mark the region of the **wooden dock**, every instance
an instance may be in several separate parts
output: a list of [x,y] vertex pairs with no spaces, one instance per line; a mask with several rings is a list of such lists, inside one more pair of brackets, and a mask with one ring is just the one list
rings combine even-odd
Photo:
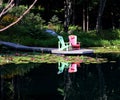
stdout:
[[45,53],[59,54],[68,55],[81,55],[92,54],[95,52],[91,49],[86,49],[82,48],[78,50],[73,50],[65,51],[56,49],[58,48],[54,48],[40,47],[34,47],[26,46],[19,44],[9,42],[1,41],[0,40],[0,44],[14,49],[16,50],[20,50],[27,51],[25,50],[29,51],[33,51]]
[[56,49],[51,50],[51,53],[56,54],[70,55],[80,55],[89,54],[93,54],[95,52],[91,49],[86,49],[82,48],[78,50],[74,50],[64,51]]

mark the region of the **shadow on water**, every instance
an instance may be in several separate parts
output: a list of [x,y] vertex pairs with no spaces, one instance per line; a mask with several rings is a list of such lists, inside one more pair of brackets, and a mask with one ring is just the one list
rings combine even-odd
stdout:
[[30,64],[17,64],[19,65],[12,64],[3,66],[2,65],[0,70],[1,76],[1,95],[0,100],[41,100],[39,99],[44,98],[46,100],[48,98],[53,100],[57,100],[55,99],[60,96],[57,92],[57,76],[56,71],[57,73],[57,68],[56,64],[52,64],[46,65],[48,64],[28,63]]
[[99,63],[100,64],[94,63],[87,64],[80,62],[82,63],[77,63],[73,62],[73,63],[60,62],[53,64],[39,63],[9,64],[4,65],[0,66],[0,95],[0,100],[120,100],[120,65],[119,61],[114,62],[110,61],[111,62]]
[[60,76],[59,92],[60,91],[63,96],[64,94],[64,99],[62,100],[80,100],[78,99],[85,100],[119,100],[120,98],[120,79],[119,81],[120,73],[120,64],[116,62],[117,63],[110,62],[106,62],[108,63],[98,64],[88,64],[90,65],[85,64],[81,64],[77,69],[75,72],[70,73],[69,70],[70,67],[65,69],[64,70],[62,81]]

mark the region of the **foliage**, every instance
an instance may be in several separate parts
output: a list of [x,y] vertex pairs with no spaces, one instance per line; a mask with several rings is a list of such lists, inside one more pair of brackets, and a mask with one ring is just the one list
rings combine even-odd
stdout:
[[[4,41],[6,41],[18,43],[25,45],[35,46],[52,47],[57,47],[58,43],[57,44],[58,40],[57,37],[51,35],[47,33],[46,33],[44,29],[39,31],[41,33],[39,34],[36,33],[35,36],[33,33],[33,35],[29,33],[30,34],[26,34],[29,30],[27,31],[25,27],[21,26],[16,25],[18,26],[13,27],[6,31],[0,34],[0,39]],[[96,47],[100,46],[98,47],[113,46],[119,46],[120,44],[120,40],[118,39],[114,39],[110,38],[110,40],[107,36],[108,39],[105,38],[107,37],[101,37],[94,32],[96,31],[89,31],[88,33],[80,31],[74,31],[73,34],[77,35],[77,42],[78,40],[81,44],[81,48],[90,47]],[[68,41],[68,36],[69,34],[65,32],[61,32],[57,34],[63,36],[65,41]],[[119,32],[115,33],[118,34],[119,34]],[[111,33],[110,30],[109,32]],[[109,33],[104,33],[107,34]],[[102,35],[105,36],[107,35]]]
[[82,31],[82,28],[76,25],[69,25],[69,26],[68,30],[74,32],[72,33]]
[[25,33],[26,34],[30,35],[30,36],[35,38],[39,38],[40,35],[41,37],[43,27],[43,23],[45,22],[40,16],[39,14],[33,15],[35,14],[31,13],[26,16],[24,18],[19,24],[19,27],[23,27],[25,29],[23,30]]
[[120,39],[120,30],[119,29],[115,29],[113,30],[102,30],[101,33],[103,34],[98,34],[98,36],[99,36],[103,39],[111,40],[112,38],[112,40],[116,39]]
[[61,22],[57,16],[58,15],[53,15],[55,16],[51,16],[53,17],[49,20],[48,25],[46,28],[53,30],[57,32],[61,32],[59,31],[63,30],[63,26],[62,26]]
[[107,59],[98,58],[98,59],[90,57],[84,56],[66,56],[60,55],[60,56],[52,54],[48,54],[32,53],[27,53],[17,52],[15,53],[13,52],[10,54],[11,53],[0,56],[0,65],[14,63],[14,64],[27,63],[33,62],[34,63],[51,63],[64,62],[73,63],[71,62],[86,63],[101,63],[105,61],[107,61]]
[[115,46],[120,46],[120,40],[116,39],[117,40],[111,40],[111,44]]
[[[8,25],[13,22],[17,19],[17,17],[10,14],[5,15],[2,19],[1,21],[0,19],[0,25],[3,26],[3,27]],[[2,27],[1,26],[1,28],[2,28]]]
[[[6,33],[10,33],[8,34],[12,33],[13,35],[13,33],[18,35],[19,33],[19,36],[24,35],[24,36],[29,35],[32,37],[37,38],[39,38],[43,32],[42,29],[43,31],[43,26],[45,21],[41,18],[40,14],[28,13],[27,15],[23,17],[23,18],[20,22],[4,32]],[[11,23],[12,20],[12,23],[15,19],[23,13],[26,8],[27,10],[27,7],[25,6],[17,6],[9,12],[10,13],[3,17],[4,18],[0,21],[3,21],[0,23],[4,24],[8,23],[7,24]]]
[[53,15],[55,16],[51,16],[53,17],[51,18],[49,23],[51,23],[55,25],[60,24],[62,22],[58,20],[60,19],[56,16],[58,15]]
[[[104,46],[120,45],[120,43],[118,39],[119,39],[119,33],[120,35],[119,30],[120,29],[115,29],[117,30],[103,30],[103,34],[102,35],[98,34],[96,34],[96,31],[92,30],[94,31],[84,32],[81,31],[72,33],[78,36],[78,41],[82,42],[81,43],[81,46],[86,47],[101,46],[105,47]],[[114,37],[113,35],[114,33]]]
[[103,54],[104,53],[110,53],[112,56],[112,52],[113,53],[119,54],[120,57],[120,47],[118,46],[106,46],[104,47],[91,47],[91,49],[94,49],[95,53],[99,53]]
[[23,14],[26,9],[28,9],[28,7],[27,6],[19,5],[21,6],[16,6],[12,8],[9,12],[11,15],[18,17],[22,14]]
[[106,47],[104,46],[110,46],[111,45],[109,41],[107,40],[102,40],[100,41],[102,45],[102,46]]
[[[46,30],[44,29],[51,29],[58,33],[58,35],[62,35],[64,37],[65,41],[68,41],[68,36],[69,34],[63,31],[63,26],[61,22],[57,16],[55,15],[50,19],[48,25],[45,24],[45,19],[44,21],[39,13],[35,14],[30,12],[25,16],[24,17],[19,23],[7,30],[3,32],[1,32],[0,37],[1,40],[13,42],[18,43],[25,45],[38,46],[57,47],[57,41],[58,41],[56,37],[52,36],[44,31]],[[111,46],[120,45],[119,38],[120,40],[120,29],[110,30],[102,30],[102,34],[96,34],[96,32],[97,31],[93,30],[87,32],[83,32],[81,27],[80,26],[70,25],[69,28],[70,34],[74,34],[77,35],[77,38],[80,43],[81,41],[81,47],[85,47],[102,46]],[[27,10],[27,6],[18,6],[13,9],[5,16],[3,18],[1,21],[1,23],[0,27],[4,27],[5,24],[9,24],[11,21],[15,21],[18,15],[19,16],[26,8]]]

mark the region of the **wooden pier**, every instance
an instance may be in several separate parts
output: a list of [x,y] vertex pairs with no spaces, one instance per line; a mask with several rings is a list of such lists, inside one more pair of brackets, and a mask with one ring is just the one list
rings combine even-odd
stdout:
[[72,50],[66,51],[55,49],[51,50],[51,53],[55,54],[59,54],[70,55],[78,55],[89,54],[93,54],[95,52],[91,49],[86,49],[82,48],[78,50]]
[[16,50],[20,50],[27,51],[25,50],[29,51],[33,51],[40,52],[45,53],[43,52],[48,53],[56,54],[71,55],[81,55],[92,54],[95,52],[91,49],[86,49],[82,48],[78,50],[71,50],[67,51],[59,50],[58,48],[54,48],[40,47],[34,47],[26,46],[19,44],[9,42],[1,41],[0,40],[0,44],[14,49]]

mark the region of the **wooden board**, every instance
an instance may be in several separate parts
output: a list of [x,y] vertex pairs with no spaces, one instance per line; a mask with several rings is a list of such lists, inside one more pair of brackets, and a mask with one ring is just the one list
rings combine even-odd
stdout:
[[67,54],[65,55],[71,54],[69,55],[73,54],[75,55],[76,54],[90,54],[95,52],[91,49],[83,49],[85,48],[77,50],[64,51],[56,49],[51,50],[51,53],[56,54]]

